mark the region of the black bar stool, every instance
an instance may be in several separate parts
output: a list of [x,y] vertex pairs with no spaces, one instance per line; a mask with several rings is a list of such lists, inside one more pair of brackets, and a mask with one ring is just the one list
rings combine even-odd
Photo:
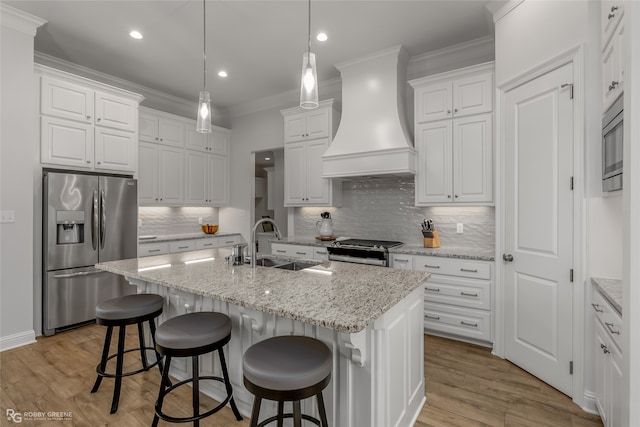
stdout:
[[[146,371],[158,364],[161,373],[163,372],[162,360],[154,347],[146,347],[143,330],[143,323],[148,320],[152,338],[155,334],[155,324],[154,319],[162,313],[163,307],[163,297],[153,294],[135,294],[106,300],[98,304],[96,308],[96,323],[107,327],[106,335],[101,360],[96,368],[97,378],[90,393],[94,393],[98,390],[103,378],[115,378],[115,384],[110,414],[116,413],[118,407],[122,378]],[[143,368],[123,373],[124,354],[133,351],[139,351]],[[139,347],[125,350],[125,339],[126,325],[137,324],[139,340]],[[119,326],[118,347],[116,354],[108,355],[114,326]],[[105,372],[108,360],[116,357],[116,369],[115,374]],[[148,363],[145,350],[154,350],[156,357],[155,363]]]
[[[317,339],[301,336],[278,336],[260,342],[248,348],[243,357],[243,382],[248,391],[255,395],[250,426],[261,427],[278,420],[278,427],[282,427],[284,418],[293,418],[294,427],[301,427],[302,419],[310,421],[319,426],[328,427],[322,391],[330,383],[332,364],[332,354],[328,347]],[[278,401],[278,414],[258,423],[260,408],[262,399]],[[305,414],[301,414],[300,400],[316,395],[320,420]],[[293,401],[293,413],[283,414],[284,401]]]
[[[159,418],[171,422],[193,422],[193,426],[199,426],[199,420],[218,412],[229,402],[237,421],[243,420],[232,396],[232,386],[230,382],[223,350],[223,346],[229,342],[231,337],[231,321],[229,317],[221,313],[207,312],[196,312],[171,318],[159,326],[156,332],[156,347],[159,353],[166,357],[166,365],[163,374],[158,397],[155,406],[155,414],[152,426],[158,426]],[[192,396],[193,416],[181,418],[173,417],[162,413],[162,407],[165,396],[178,387],[188,383],[192,383]],[[200,415],[199,402],[199,380],[215,380],[225,384],[227,396],[219,405]],[[172,357],[192,357],[192,378],[180,382],[173,385],[169,382],[169,370]],[[207,376],[199,376],[199,355],[218,350],[223,377]]]

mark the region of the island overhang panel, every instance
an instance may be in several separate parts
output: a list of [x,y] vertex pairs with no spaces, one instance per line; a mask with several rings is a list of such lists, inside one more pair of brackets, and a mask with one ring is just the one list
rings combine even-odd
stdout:
[[[313,337],[322,341],[332,350],[334,359],[331,383],[324,392],[330,425],[340,427],[380,427],[413,425],[424,403],[423,283],[429,277],[428,273],[336,262],[324,263],[316,268],[297,272],[264,267],[233,266],[225,263],[224,257],[231,252],[224,248],[110,262],[98,264],[97,268],[122,275],[142,293],[154,293],[165,297],[165,308],[159,323],[177,315],[195,311],[217,311],[229,315],[233,323],[232,338],[226,349],[235,399],[241,412],[249,417],[253,396],[242,385],[242,354],[252,344],[273,336],[295,334]],[[201,359],[202,375],[221,375],[220,367],[210,353]],[[171,374],[180,379],[190,377],[186,361],[177,359]],[[214,383],[201,385],[203,391],[218,400],[226,394],[223,388]],[[317,414],[315,399],[308,399],[302,403],[305,413]],[[264,402],[262,411],[275,414],[277,408],[274,402]]]

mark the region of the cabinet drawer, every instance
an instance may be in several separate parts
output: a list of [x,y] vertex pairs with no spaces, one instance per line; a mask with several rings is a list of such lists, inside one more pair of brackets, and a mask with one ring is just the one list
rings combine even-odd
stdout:
[[391,267],[398,269],[410,270],[414,270],[414,257],[410,255],[398,254],[391,254]]
[[491,279],[491,267],[489,263],[478,262],[463,260],[456,260],[439,257],[430,257],[414,256],[414,270],[421,271],[426,271],[435,274],[449,275],[482,279]]
[[308,259],[313,259],[314,255],[314,252],[313,247],[309,246],[304,246],[294,245],[289,248],[289,255],[295,257],[303,258]]
[[424,319],[424,328],[456,335],[468,337],[479,340],[491,342],[491,314],[487,311],[458,308],[446,305],[433,303],[425,304]]
[[225,247],[234,245],[242,242],[242,239],[240,235],[233,235],[229,236],[223,236],[218,238],[218,241],[219,247]]
[[170,251],[171,253],[175,253],[195,250],[196,249],[196,245],[194,240],[179,240],[181,241],[177,241],[171,242],[169,243]]
[[200,239],[196,240],[196,249],[206,249],[217,248],[219,244],[218,240],[220,240],[217,238],[202,238],[204,239]]
[[138,256],[141,257],[149,256],[166,254],[170,251],[168,242],[164,242],[160,243],[151,243],[139,245],[138,250]]
[[271,244],[272,254],[277,255],[288,255],[290,245],[281,244],[277,243],[273,243]]
[[328,261],[328,253],[326,248],[324,247],[318,248],[320,247],[313,247],[313,259],[316,260],[324,261]]
[[622,319],[612,306],[608,302],[600,292],[594,289],[592,299],[591,307],[595,312],[595,316],[602,324],[610,337],[620,349],[621,347]]
[[436,275],[432,275],[424,285],[425,293],[425,302],[434,302],[479,309],[487,310],[491,310],[491,282],[489,281],[458,278],[453,278]]

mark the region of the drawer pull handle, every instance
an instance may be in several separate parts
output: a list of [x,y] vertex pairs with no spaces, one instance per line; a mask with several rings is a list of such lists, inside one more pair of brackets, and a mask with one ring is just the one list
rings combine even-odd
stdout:
[[605,322],[605,324],[609,330],[610,333],[620,335],[620,331],[613,328],[614,324],[613,323],[609,323]]
[[185,249],[189,248],[189,246],[179,246],[178,249]]
[[603,353],[607,354],[610,353],[610,352],[606,346],[605,347],[603,350]]
[[591,303],[593,304],[591,304],[595,311],[601,313],[603,312],[603,310],[599,308],[599,304]]
[[426,314],[425,317],[429,319],[436,320],[440,320],[440,317],[438,316],[434,316]]
[[305,252],[298,252],[297,250],[296,254],[299,255],[307,255],[307,253]]
[[152,249],[147,251],[150,253],[153,252],[160,252],[160,249]]
[[202,245],[206,247],[207,246],[212,246],[212,243],[206,243]]
[[228,240],[230,241],[225,241],[226,244],[229,244],[234,243],[234,240]]
[[425,287],[426,292],[427,291],[434,292],[440,292],[440,289],[438,288],[431,288]]
[[434,266],[426,264],[425,263],[424,267],[429,268],[439,269],[441,267],[438,265]]
[[328,252],[320,251],[315,251],[316,254],[321,255],[326,255],[327,253]]
[[474,293],[460,292],[461,295],[464,296],[478,297],[478,293]]
[[393,262],[407,263],[410,261],[407,259],[401,259],[397,258],[393,260],[395,261]]
[[476,323],[472,323],[463,321],[459,322],[463,325],[468,326],[476,327],[479,325]]
[[460,271],[465,272],[469,272],[476,273],[479,271],[476,269],[470,269],[460,268]]
[[286,250],[276,250],[276,252],[281,253],[286,253]]

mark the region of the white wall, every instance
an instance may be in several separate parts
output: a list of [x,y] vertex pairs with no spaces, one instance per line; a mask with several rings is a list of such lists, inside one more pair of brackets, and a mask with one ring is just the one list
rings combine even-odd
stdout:
[[37,151],[37,137],[34,122],[36,112],[33,61],[35,29],[44,22],[1,4],[1,80],[0,194],[0,210],[15,212],[15,222],[0,224],[0,351],[35,341],[34,320],[34,196],[32,190],[34,183],[34,155]]

